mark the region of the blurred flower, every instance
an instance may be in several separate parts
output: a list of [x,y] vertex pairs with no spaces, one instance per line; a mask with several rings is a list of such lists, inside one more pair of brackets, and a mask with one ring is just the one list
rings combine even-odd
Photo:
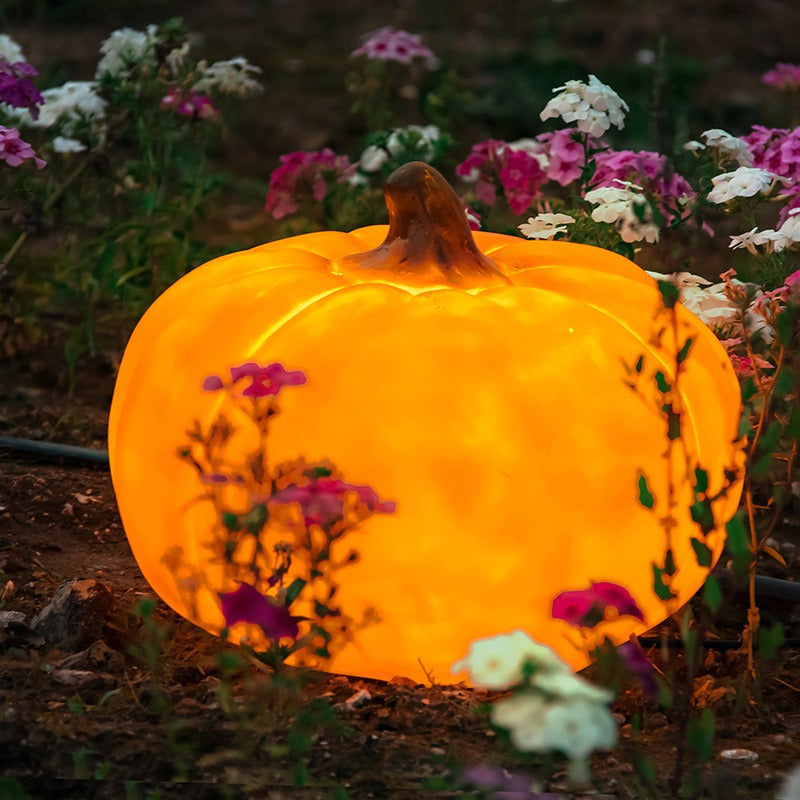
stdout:
[[598,703],[610,703],[615,695],[610,690],[595,686],[583,678],[571,672],[550,672],[540,671],[534,673],[531,679],[531,686],[548,695],[563,699],[580,699]]
[[313,198],[316,202],[322,202],[327,192],[326,176],[339,180],[346,179],[351,171],[351,165],[346,155],[338,156],[331,150],[326,148],[321,151],[299,151],[282,155],[280,159],[281,165],[271,173],[265,207],[265,211],[270,212],[275,220],[279,219],[298,210],[300,201]]
[[517,227],[527,239],[545,239],[553,237],[558,233],[566,232],[566,225],[575,222],[574,218],[568,215],[559,213],[541,213],[534,217],[529,218],[527,223],[523,223]]
[[621,644],[616,648],[627,671],[637,679],[645,695],[651,698],[657,698],[657,687],[655,679],[653,666],[644,653],[638,642],[632,641]]
[[533,777],[519,773],[511,773],[501,767],[487,764],[478,764],[463,768],[458,777],[460,783],[480,789],[492,791],[492,800],[550,800],[556,800],[559,796],[548,793],[540,793],[539,785]]
[[68,82],[59,87],[44,90],[42,94],[44,103],[40,106],[38,118],[34,119],[28,110],[18,110],[13,114],[23,124],[34,127],[45,128],[62,125],[64,135],[70,135],[76,126],[83,120],[92,122],[104,119],[105,115],[106,103],[97,92],[97,84],[93,82],[78,81]]
[[240,96],[246,96],[260,91],[264,88],[261,83],[251,76],[260,74],[262,71],[260,67],[250,64],[246,58],[240,56],[227,60],[215,62],[206,68],[201,77],[192,88],[196,91],[201,92],[216,90],[223,94],[234,94]]
[[388,27],[383,27],[365,36],[363,44],[351,53],[351,57],[365,56],[370,59],[408,64],[415,59],[421,59],[428,70],[435,70],[439,64],[439,60],[431,50],[423,44],[420,37],[405,31]]
[[350,484],[338,479],[320,478],[303,485],[293,484],[272,494],[268,499],[272,502],[283,504],[299,504],[305,526],[315,525],[326,526],[344,517],[344,501],[348,494],[357,496],[360,503],[372,513],[393,513],[396,509],[396,504],[391,501],[382,501],[370,486]]
[[651,244],[659,240],[659,230],[653,221],[652,208],[644,195],[629,188],[642,188],[634,184],[622,187],[602,187],[591,190],[585,194],[584,199],[595,207],[590,214],[593,221],[613,224],[625,242],[631,242],[645,240]]
[[771,190],[777,181],[786,182],[779,175],[759,168],[745,167],[739,167],[734,171],[721,174],[712,178],[713,187],[708,196],[708,200],[713,203],[721,204],[739,197],[751,197],[759,193],[765,193]]
[[219,594],[222,612],[226,627],[231,627],[241,622],[260,626],[266,637],[276,640],[285,637],[296,639],[299,631],[297,622],[298,618],[291,615],[288,608],[271,602],[252,585],[241,583],[237,589],[231,592]]
[[441,130],[435,125],[420,126],[415,124],[383,132],[383,137],[373,138],[373,143],[362,152],[358,165],[365,172],[378,172],[387,162],[397,166],[415,160],[431,163],[435,159],[442,140]]
[[696,151],[706,147],[715,150],[719,161],[732,160],[741,166],[753,166],[753,157],[744,140],[734,136],[723,129],[708,129],[701,134],[706,144],[695,141],[690,142],[684,145],[684,149]]
[[169,87],[166,95],[161,99],[160,108],[170,110],[180,115],[188,117],[201,119],[211,117],[217,113],[210,97],[192,90],[184,91],[176,87]]
[[105,75],[123,78],[127,77],[136,69],[145,64],[155,66],[154,46],[157,27],[152,25],[144,31],[139,31],[126,27],[115,30],[102,43],[100,49],[102,56],[96,68],[95,78],[99,80]]
[[788,63],[777,63],[773,69],[763,74],[761,80],[765,84],[774,86],[781,90],[797,90],[800,86],[800,65]]
[[498,690],[502,690],[521,683],[523,679],[523,666],[527,663],[531,664],[536,671],[571,672],[569,666],[550,648],[535,641],[524,631],[518,630],[511,633],[476,640],[471,643],[466,657],[452,665],[451,670],[452,675],[466,670],[474,687]]
[[23,163],[26,159],[32,159],[39,170],[46,166],[46,162],[37,156],[31,145],[20,138],[18,130],[14,128],[6,128],[0,125],[0,160],[12,167],[16,167]]
[[359,167],[364,171],[370,173],[379,171],[381,167],[389,161],[389,153],[382,147],[375,145],[370,145],[364,149],[359,160]]
[[573,590],[562,592],[553,599],[552,616],[556,619],[561,619],[577,627],[594,627],[609,616],[626,615],[632,616],[640,620],[644,620],[643,613],[628,590],[621,586],[610,582],[591,582],[589,588],[581,590]]
[[27,79],[38,75],[37,71],[29,64],[23,61],[11,64],[0,58],[0,101],[14,108],[27,109],[32,118],[36,119],[39,114],[38,106],[44,102],[43,94]]
[[85,144],[75,139],[61,136],[57,136],[52,141],[53,150],[58,153],[75,153],[84,151],[87,149]]
[[539,117],[544,121],[553,117],[560,117],[567,123],[576,122],[578,130],[599,138],[613,125],[620,129],[624,127],[625,111],[629,110],[628,106],[613,89],[599,81],[596,76],[590,75],[588,84],[578,80],[567,81],[564,86],[557,87],[553,91],[559,93],[547,103]]
[[0,34],[0,59],[10,64],[14,64],[26,61],[25,57],[21,48],[8,34]]
[[166,55],[165,60],[174,77],[176,76],[184,65],[190,49],[190,44],[187,39],[180,47],[174,48]]

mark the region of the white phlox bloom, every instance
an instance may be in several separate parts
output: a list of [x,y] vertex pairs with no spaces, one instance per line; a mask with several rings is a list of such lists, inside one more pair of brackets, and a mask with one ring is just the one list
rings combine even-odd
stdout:
[[167,55],[165,60],[173,75],[177,75],[180,70],[184,65],[190,49],[190,44],[187,39],[180,47],[172,49]]
[[88,81],[75,81],[66,83],[59,87],[47,89],[42,92],[44,102],[39,108],[39,118],[34,120],[27,109],[13,109],[14,115],[21,123],[32,127],[49,128],[59,123],[65,135],[69,136],[76,124],[83,119],[92,122],[100,121],[105,118],[106,102],[98,95],[96,82]]
[[713,187],[708,196],[708,201],[719,204],[724,203],[737,197],[751,197],[757,194],[769,192],[777,181],[785,182],[785,179],[771,172],[762,169],[750,167],[739,167],[734,171],[721,174],[712,178]]
[[778,252],[800,243],[800,208],[790,210],[787,218],[777,230],[771,229],[758,230],[754,228],[745,233],[732,236],[729,246],[732,249],[746,248],[751,254],[757,254],[757,248],[763,246],[767,253]]
[[545,239],[553,237],[557,233],[564,232],[567,230],[566,225],[575,222],[574,218],[568,215],[559,213],[540,213],[538,216],[529,218],[527,223],[520,224],[518,228],[526,238],[533,239]]
[[62,136],[57,136],[52,141],[52,145],[55,152],[65,154],[82,152],[86,150],[86,145],[79,140]]
[[753,163],[753,157],[746,144],[743,140],[733,135],[722,129],[708,129],[701,134],[707,147],[715,149],[733,159],[741,166],[751,167]]
[[610,690],[593,685],[580,676],[570,672],[554,672],[540,671],[533,674],[530,685],[543,692],[561,699],[579,699],[594,703],[607,704],[612,702],[614,695]]
[[711,281],[700,276],[687,272],[681,272],[666,274],[650,271],[645,272],[656,280],[668,280],[680,290],[686,287],[698,287],[711,285]]
[[644,240],[651,243],[659,241],[659,230],[652,220],[652,210],[645,196],[632,190],[626,187],[602,187],[586,192],[584,199],[595,206],[590,216],[594,221],[614,224],[624,241],[630,243]]
[[532,663],[538,671],[571,672],[569,666],[550,648],[535,641],[524,631],[518,630],[511,633],[477,640],[471,643],[467,656],[450,667],[453,675],[466,670],[474,687],[501,690],[522,683],[522,669],[525,663]]
[[364,149],[359,160],[359,167],[366,172],[377,172],[389,159],[389,153],[383,148],[376,145],[370,145]]
[[27,61],[20,46],[7,34],[0,34],[0,59],[5,61],[10,64]]
[[409,146],[413,142],[413,149],[418,155],[419,160],[426,161],[432,159],[435,153],[435,144],[441,137],[440,129],[434,125],[421,126],[417,125],[410,125],[405,127],[394,129],[389,135],[386,142],[386,148],[391,155],[397,155]]
[[103,41],[100,48],[102,56],[96,68],[95,77],[99,79],[106,74],[116,77],[127,77],[133,69],[143,64],[155,65],[155,57],[153,49],[157,30],[156,26],[148,26],[147,31],[139,31],[126,27],[113,31],[108,38]]
[[800,243],[800,208],[794,208],[789,211],[788,216],[782,225],[778,228],[777,233],[782,237],[781,248],[776,245],[775,250],[783,249],[786,247],[790,247],[795,244]]
[[578,80],[567,81],[564,85],[554,89],[558,94],[547,103],[540,115],[542,121],[555,117],[560,117],[567,123],[575,122],[579,130],[597,138],[601,137],[612,125],[620,129],[624,127],[625,112],[629,110],[628,106],[611,87],[604,84],[594,75],[590,75],[588,84]]
[[216,62],[205,68],[202,76],[194,85],[194,89],[201,92],[215,89],[224,94],[232,94],[243,96],[263,90],[262,84],[252,76],[262,73],[261,68],[251,64],[243,57],[239,56],[232,59]]

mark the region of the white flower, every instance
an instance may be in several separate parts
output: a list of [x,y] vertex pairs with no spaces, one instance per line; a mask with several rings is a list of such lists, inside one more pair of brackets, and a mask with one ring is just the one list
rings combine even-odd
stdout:
[[32,127],[49,128],[57,124],[62,124],[64,133],[69,136],[77,123],[84,119],[92,122],[104,119],[106,103],[97,93],[97,82],[76,81],[66,83],[59,87],[44,90],[42,93],[44,101],[40,108],[39,118],[34,120],[27,109],[14,109],[14,114],[20,122]]
[[800,800],[800,766],[797,766],[788,773],[778,792],[775,800]]
[[523,223],[517,227],[527,239],[546,239],[552,237],[557,233],[565,232],[567,230],[566,225],[570,223],[574,223],[575,219],[569,215],[557,213],[542,213],[534,217],[529,218],[527,223]]
[[707,146],[716,150],[721,154],[729,157],[736,161],[739,165],[749,167],[753,165],[753,158],[745,142],[741,139],[732,135],[723,129],[710,129],[705,131],[701,134],[704,139]]
[[522,668],[525,663],[532,663],[537,670],[567,672],[571,671],[568,665],[560,659],[552,649],[535,641],[524,631],[518,630],[511,633],[477,640],[471,643],[467,656],[452,666],[451,672],[455,674],[463,671],[467,671],[473,684],[478,688],[501,690],[522,682]]
[[394,129],[386,140],[386,148],[391,155],[396,155],[407,148],[413,149],[417,155],[419,160],[428,161],[432,159],[435,153],[434,145],[441,136],[439,128],[434,125],[423,126],[415,125],[410,125],[405,127]]
[[6,34],[0,34],[0,59],[5,61],[10,64],[27,61],[21,48],[11,37]]
[[389,159],[389,155],[385,149],[376,145],[370,145],[364,149],[359,160],[359,165],[362,170],[366,172],[377,172]]
[[541,691],[565,700],[572,699],[578,699],[596,703],[610,703],[615,696],[610,690],[595,686],[576,674],[569,672],[557,672],[537,671],[532,677],[532,686]]
[[78,140],[61,136],[58,136],[53,139],[52,144],[54,151],[58,153],[76,153],[86,150],[86,145]]
[[177,74],[183,66],[190,49],[190,45],[189,41],[185,41],[179,48],[173,48],[167,55],[165,60],[173,75],[177,75]]
[[215,62],[205,69],[201,78],[195,84],[193,88],[198,91],[206,91],[215,89],[224,94],[234,94],[244,96],[263,90],[260,82],[251,77],[262,72],[261,68],[251,64],[242,56],[227,60]]
[[711,285],[711,281],[707,279],[688,272],[681,272],[666,274],[650,271],[645,272],[656,280],[667,280],[673,283],[678,289],[682,289],[686,287],[698,287]]
[[737,197],[751,197],[759,193],[768,192],[777,181],[785,182],[785,179],[771,172],[761,169],[749,167],[739,167],[733,172],[723,173],[712,178],[713,187],[708,196],[708,201],[719,204],[724,203]]
[[595,206],[590,216],[594,221],[614,224],[623,240],[628,243],[644,240],[650,243],[657,242],[659,238],[659,229],[653,222],[652,210],[645,196],[628,187],[640,188],[633,184],[628,184],[624,187],[602,187],[586,192],[585,200]]
[[789,211],[787,218],[782,225],[778,228],[777,233],[781,238],[780,242],[775,244],[775,250],[778,251],[797,243],[800,242],[800,208],[794,208]]
[[594,75],[590,75],[588,85],[582,81],[572,80],[552,90],[559,93],[547,103],[540,116],[543,121],[553,117],[560,117],[567,123],[576,122],[579,130],[597,138],[601,137],[613,125],[620,129],[624,127],[625,111],[629,110],[628,106],[611,87],[604,84]]
[[682,147],[683,150],[696,153],[702,150],[706,149],[704,144],[696,140],[691,140],[685,143]]
[[150,26],[146,31],[139,31],[126,27],[113,31],[107,39],[101,44],[100,51],[103,55],[96,68],[95,77],[99,79],[106,74],[116,77],[127,77],[134,68],[144,63],[155,64],[155,59],[153,51],[156,30],[154,26]]

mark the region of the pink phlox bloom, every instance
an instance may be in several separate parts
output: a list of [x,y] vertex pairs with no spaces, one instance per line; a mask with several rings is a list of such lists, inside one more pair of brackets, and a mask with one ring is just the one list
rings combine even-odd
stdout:
[[331,177],[340,181],[346,179],[354,169],[347,156],[338,156],[331,150],[326,148],[320,151],[297,151],[282,155],[280,159],[281,165],[271,173],[265,206],[265,210],[277,220],[297,211],[302,200],[312,198],[317,202],[322,202],[327,192],[327,179]]
[[46,166],[46,162],[37,156],[32,146],[20,138],[18,130],[14,128],[6,128],[0,125],[0,161],[5,161],[9,166],[16,167],[23,163],[26,159],[32,159],[39,170]]
[[791,288],[798,286],[800,286],[800,270],[797,270],[789,275],[785,280],[784,283],[785,286]]
[[[551,133],[544,133],[536,137],[536,141],[541,142],[547,146],[546,154],[548,158],[547,177],[563,186],[567,185],[580,178],[585,158],[584,149],[579,133],[573,128],[564,128]],[[589,148],[595,148],[600,144],[590,137]]]
[[25,62],[17,62],[12,65],[0,58],[0,101],[16,108],[26,108],[34,120],[38,119],[39,113],[39,107],[44,101],[43,94],[27,79],[38,74],[34,67]]
[[547,177],[538,160],[526,152],[521,151],[509,150],[506,156],[504,166],[500,169],[499,176],[510,208],[516,214],[522,214],[533,202],[542,184],[546,181]]
[[743,344],[743,339],[740,337],[733,337],[725,339],[719,341],[727,351],[731,351],[737,346]]
[[774,68],[763,74],[761,80],[765,84],[774,86],[781,90],[795,90],[800,88],[800,65],[782,62],[778,62]]
[[[741,137],[747,146],[753,158],[753,166],[772,172],[795,183],[800,182],[800,126],[794,129],[768,128],[761,126],[753,126],[751,133]],[[790,185],[789,192],[793,191]]]
[[267,637],[276,641],[285,637],[296,639],[299,633],[298,624],[299,617],[293,617],[287,608],[272,602],[252,585],[242,582],[236,590],[226,593],[219,593],[222,612],[227,628],[241,622],[260,626]]
[[780,211],[777,224],[777,228],[783,227],[783,225],[796,210],[800,210],[800,182],[798,182],[786,192],[782,193],[788,202]]
[[367,34],[362,45],[351,53],[351,57],[365,56],[369,59],[384,61],[392,61],[404,64],[409,64],[415,59],[421,59],[428,70],[435,70],[439,64],[439,60],[429,48],[422,44],[420,36],[398,29],[386,26]]
[[652,664],[646,656],[638,642],[631,641],[622,644],[617,649],[623,663],[627,669],[638,681],[645,695],[653,699],[657,697],[657,686],[654,675],[654,669]]
[[261,366],[254,362],[249,362],[239,366],[230,368],[231,382],[235,384],[244,379],[250,379],[251,383],[241,392],[244,396],[256,398],[272,395],[277,395],[283,386],[305,384],[307,380],[306,374],[299,370],[288,371],[279,363],[273,363],[265,366]]
[[561,619],[577,627],[594,627],[605,618],[608,609],[613,609],[616,614],[632,616],[640,620],[644,620],[644,615],[628,590],[621,586],[608,582],[592,582],[588,589],[565,591],[553,598],[552,615],[554,619]]
[[209,96],[191,90],[185,91],[175,87],[169,87],[166,94],[162,99],[160,105],[162,109],[173,111],[179,115],[192,118],[203,119],[214,116],[217,112]]
[[735,353],[729,353],[729,358],[736,374],[742,377],[754,376],[757,367],[759,370],[770,369],[774,369],[774,365],[757,355],[752,357],[746,356],[741,356]]
[[293,484],[274,493],[269,499],[274,502],[290,504],[298,503],[306,526],[315,525],[326,526],[342,518],[344,513],[344,500],[348,493],[355,492],[360,502],[368,508],[370,512],[381,513],[393,513],[397,505],[391,501],[382,501],[370,486],[350,484],[339,479],[321,478],[302,485]]

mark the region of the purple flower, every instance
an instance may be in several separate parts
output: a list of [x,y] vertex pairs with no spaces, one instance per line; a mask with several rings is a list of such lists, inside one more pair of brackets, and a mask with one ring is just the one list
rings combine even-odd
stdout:
[[409,65],[413,60],[418,58],[423,61],[427,69],[432,70],[438,68],[439,60],[429,48],[422,44],[420,37],[405,31],[388,27],[383,27],[367,35],[360,47],[351,53],[351,57],[365,56],[370,59],[384,61],[393,61]]
[[271,501],[284,504],[299,503],[305,526],[316,525],[325,526],[342,518],[344,511],[344,499],[348,493],[353,492],[358,494],[359,501],[367,507],[371,513],[393,513],[397,505],[391,501],[382,501],[371,487],[364,485],[353,485],[338,479],[322,478],[310,482],[304,485],[293,484],[275,493],[270,497]]
[[169,87],[166,94],[162,99],[160,105],[162,109],[171,110],[182,116],[198,119],[202,119],[214,116],[217,112],[209,96],[190,90],[184,91],[176,87]]
[[0,161],[5,161],[10,167],[18,167],[25,159],[32,159],[38,168],[41,169],[46,166],[46,162],[37,156],[31,145],[20,138],[18,130],[13,128],[10,129],[0,126]]
[[232,592],[219,594],[223,616],[227,627],[231,627],[240,622],[258,625],[267,637],[276,641],[284,637],[296,639],[299,632],[297,618],[290,615],[288,608],[273,603],[250,584],[241,583],[237,589]]
[[34,120],[38,118],[39,114],[38,106],[45,102],[42,94],[27,78],[37,76],[37,72],[31,65],[21,61],[11,64],[0,58],[0,101],[16,108],[26,108]]
[[800,88],[800,65],[788,63],[777,63],[773,69],[763,74],[761,79],[764,84],[776,86],[779,90],[795,90]]
[[657,687],[654,675],[654,668],[638,644],[631,641],[620,645],[617,650],[627,670],[637,679],[645,694],[651,698],[657,697]]
[[551,613],[554,619],[562,619],[574,626],[592,628],[604,620],[608,609],[613,609],[617,615],[628,615],[644,621],[643,614],[628,590],[621,586],[608,582],[591,582],[589,589],[566,591],[561,593],[554,599]]

